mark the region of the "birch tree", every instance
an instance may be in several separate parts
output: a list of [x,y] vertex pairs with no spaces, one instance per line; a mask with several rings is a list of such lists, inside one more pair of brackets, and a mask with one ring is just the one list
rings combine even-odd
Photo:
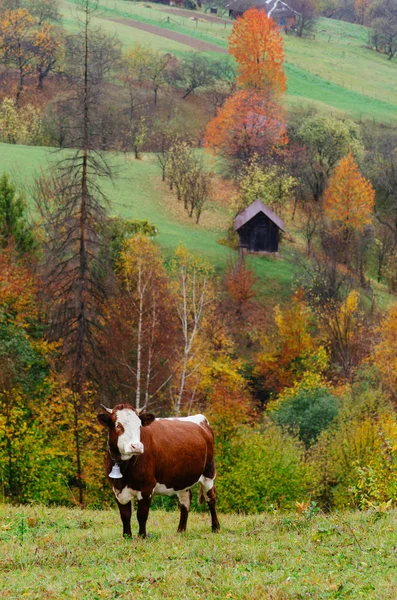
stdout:
[[189,254],[185,248],[179,247],[172,262],[172,270],[173,286],[181,340],[178,352],[179,358],[179,365],[172,390],[172,396],[173,410],[176,417],[180,414],[184,401],[188,401],[185,397],[186,388],[189,379],[196,374],[206,355],[206,348],[204,332],[206,321],[213,308],[214,302],[213,270],[206,262]]

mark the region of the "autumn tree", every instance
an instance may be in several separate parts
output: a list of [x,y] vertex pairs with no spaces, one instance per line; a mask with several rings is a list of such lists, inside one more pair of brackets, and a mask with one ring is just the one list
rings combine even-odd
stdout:
[[5,494],[13,500],[20,499],[23,482],[21,475],[23,469],[17,463],[21,461],[30,461],[25,449],[32,445],[32,438],[29,434],[28,427],[32,399],[38,400],[42,383],[46,375],[45,346],[37,334],[40,330],[40,311],[38,301],[38,281],[33,272],[22,260],[11,243],[0,251],[0,460],[3,476]]
[[255,358],[255,375],[262,383],[263,390],[267,394],[281,391],[286,387],[290,387],[307,373],[321,373],[327,363],[325,350],[315,335],[315,321],[313,311],[305,299],[302,291],[298,290],[291,299],[288,305],[275,308],[275,329],[272,334],[263,336],[261,340],[261,349]]
[[345,297],[339,300],[331,300],[326,303],[318,304],[316,308],[318,321],[321,331],[322,338],[330,349],[330,360],[335,376],[351,382],[357,369],[368,354],[368,346],[371,340],[370,321],[365,316],[360,304],[360,296],[356,290],[351,290]]
[[370,224],[375,200],[375,192],[370,182],[363,177],[352,154],[350,153],[342,159],[335,169],[331,178],[330,183],[324,195],[324,199],[323,206],[326,217],[342,228],[347,232],[350,231],[363,232],[366,225]]
[[176,315],[170,290],[170,284],[164,265],[159,247],[152,242],[148,236],[140,234],[124,242],[116,267],[118,275],[119,289],[110,301],[106,316],[106,324],[102,338],[102,344],[104,355],[104,378],[100,386],[111,394],[114,390],[129,403],[134,405],[137,409],[146,408],[154,402],[159,406],[159,396],[164,395],[167,385],[173,376],[175,344]]
[[376,343],[371,354],[371,358],[382,377],[382,382],[384,387],[395,403],[397,399],[397,371],[396,356],[395,352],[397,340],[397,306],[392,306],[385,314],[376,330]]
[[286,87],[286,80],[283,68],[284,55],[283,48],[283,42],[279,27],[265,11],[250,7],[236,22],[229,37],[229,50],[237,62],[238,80],[238,86],[250,89],[270,91],[276,97],[282,94]]
[[8,67],[16,68],[18,72],[18,88],[16,96],[16,103],[18,104],[25,82],[26,77],[34,72],[35,68],[35,58],[36,54],[35,41],[36,32],[35,29],[35,19],[26,9],[20,8],[13,11],[7,11],[0,17],[0,57],[3,64]]
[[287,136],[285,123],[282,111],[279,105],[272,100],[267,94],[254,90],[241,90],[226,100],[226,101],[213,120],[209,122],[205,134],[204,145],[210,148],[216,153],[220,153],[229,157],[246,163],[256,154],[261,161],[287,144]]
[[289,175],[284,167],[276,165],[269,166],[261,164],[257,155],[255,155],[247,162],[242,164],[241,168],[238,173],[236,179],[241,200],[241,208],[245,208],[258,198],[263,199],[265,203],[273,208],[278,210],[282,209],[293,196],[293,192],[297,183],[295,178]]
[[240,259],[229,267],[226,277],[226,288],[236,307],[236,314],[239,318],[243,315],[244,311],[248,305],[255,297],[255,290],[256,278],[254,273],[245,265],[243,260]]

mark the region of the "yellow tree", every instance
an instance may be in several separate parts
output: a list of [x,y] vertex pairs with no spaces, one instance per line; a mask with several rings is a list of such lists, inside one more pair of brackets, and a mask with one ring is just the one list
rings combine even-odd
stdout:
[[325,216],[346,232],[347,235],[349,231],[363,232],[364,228],[371,223],[371,218],[375,200],[375,192],[370,182],[363,177],[354,158],[352,153],[348,153],[340,162],[335,169],[332,176],[328,187],[325,191],[323,205]]
[[35,27],[36,21],[26,9],[20,8],[12,11],[5,11],[0,20],[0,58],[2,63],[8,67],[16,68],[18,72],[18,86],[16,98],[16,104],[18,104],[24,85],[26,77],[34,72],[36,52],[35,43]]

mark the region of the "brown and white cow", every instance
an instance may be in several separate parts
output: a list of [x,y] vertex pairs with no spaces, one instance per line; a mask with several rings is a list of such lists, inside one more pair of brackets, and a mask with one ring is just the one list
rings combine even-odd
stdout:
[[[206,500],[211,511],[212,529],[215,533],[220,528],[216,511],[214,445],[214,436],[206,417],[200,414],[181,418],[155,418],[151,413],[139,413],[128,404],[118,404],[112,410],[105,407],[106,413],[98,415],[98,421],[108,428],[108,447],[105,468],[119,507],[124,536],[131,536],[131,526],[132,500],[138,498],[137,515],[140,536],[146,537],[146,524],[153,494],[177,495],[180,503],[180,517],[178,532],[185,532],[192,494],[191,487],[198,482],[200,502]],[[120,469],[119,478],[110,477],[110,474],[117,475]]]

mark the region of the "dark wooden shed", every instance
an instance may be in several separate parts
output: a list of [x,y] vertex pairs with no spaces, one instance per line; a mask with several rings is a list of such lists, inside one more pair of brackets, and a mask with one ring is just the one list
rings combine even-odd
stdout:
[[280,233],[285,231],[284,223],[282,219],[278,216],[260,200],[258,199],[254,202],[235,218],[234,223],[234,230],[238,233],[240,242],[240,247],[250,252],[278,252]]

